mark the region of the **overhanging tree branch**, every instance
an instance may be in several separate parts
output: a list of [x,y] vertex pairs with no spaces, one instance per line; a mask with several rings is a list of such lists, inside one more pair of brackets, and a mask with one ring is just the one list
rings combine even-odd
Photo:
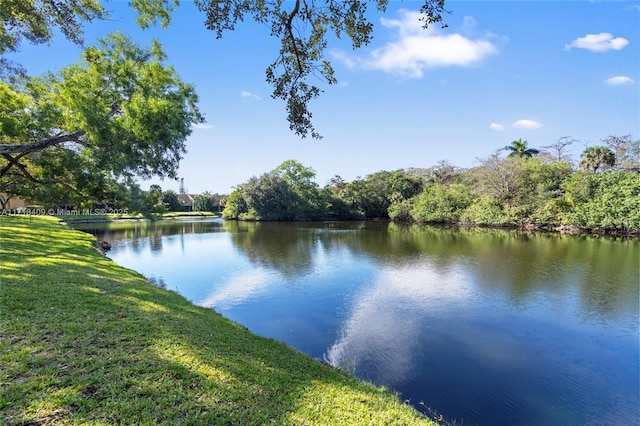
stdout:
[[298,70],[300,75],[304,74],[303,73],[303,68],[300,57],[300,54],[296,45],[296,40],[293,33],[292,27],[292,23],[295,16],[298,13],[300,4],[300,0],[296,0],[294,8],[288,18],[286,26],[288,33],[292,46],[297,63]]
[[67,142],[74,142],[87,147],[87,143],[79,139],[86,134],[83,130],[71,133],[63,134],[55,137],[28,144],[0,144],[0,154],[30,153],[33,152],[40,151],[48,147],[61,144]]

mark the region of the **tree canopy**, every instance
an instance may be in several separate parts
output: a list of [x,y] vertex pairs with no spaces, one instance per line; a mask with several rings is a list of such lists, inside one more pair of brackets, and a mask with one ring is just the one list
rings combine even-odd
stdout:
[[339,176],[332,178],[329,184],[321,188],[314,181],[316,171],[293,160],[287,160],[273,170],[258,177],[253,177],[239,186],[228,197],[223,215],[226,219],[272,220],[311,220],[344,219],[387,218],[390,206],[398,204],[418,194],[422,189],[422,179],[402,170],[378,172],[349,183],[344,182]]
[[[95,20],[104,20],[109,18],[109,14],[99,0],[39,0],[35,1],[15,0],[1,0],[0,5],[0,55],[11,52],[18,52],[24,40],[35,45],[50,43],[57,32],[61,33],[65,38],[74,43],[80,45],[84,45],[83,26]],[[128,3],[138,12],[137,22],[143,29],[159,22],[165,28],[170,20],[170,14],[174,7],[178,4],[179,0],[132,0]],[[5,58],[0,58],[0,78],[6,78],[27,72],[20,64]]]
[[165,64],[166,56],[158,42],[144,49],[125,36],[117,33],[100,40],[98,45],[86,48],[79,63],[67,67],[56,74],[48,74],[40,78],[21,78],[18,84],[0,83],[0,190],[7,192],[25,191],[34,185],[57,185],[78,193],[84,193],[99,197],[104,188],[118,179],[155,176],[176,178],[179,161],[186,151],[185,140],[190,133],[192,124],[202,122],[203,118],[197,106],[198,98],[193,87],[183,82],[173,68]]
[[[546,161],[540,158],[509,156],[502,158],[496,152],[476,167],[460,170],[443,161],[429,169],[413,169],[375,172],[365,177],[348,182],[338,176],[331,178],[325,187],[321,188],[313,181],[315,174],[313,170],[289,159],[275,169],[240,185],[229,195],[223,215],[227,219],[256,220],[315,220],[390,219],[400,222],[441,223],[461,223],[478,225],[540,227],[544,229],[554,229],[568,226],[617,233],[638,233],[640,229],[640,173],[623,170],[611,170],[600,173],[576,170],[566,161]],[[448,171],[444,180],[442,170]]]

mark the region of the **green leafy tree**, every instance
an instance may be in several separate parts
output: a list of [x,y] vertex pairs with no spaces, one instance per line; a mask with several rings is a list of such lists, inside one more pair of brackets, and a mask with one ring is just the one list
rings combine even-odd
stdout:
[[324,208],[322,211],[324,212],[323,217],[317,217],[317,219],[342,220],[351,220],[358,219],[359,215],[350,208],[345,201],[338,196],[335,191],[335,188],[328,185],[320,190],[321,203],[323,204]]
[[405,200],[399,203],[393,204],[388,208],[388,214],[390,219],[396,222],[411,222],[415,221],[411,214],[415,204],[417,197]]
[[141,213],[145,216],[150,216],[154,205],[151,203],[147,193],[141,189],[138,184],[133,183],[122,187],[121,196],[123,200],[123,207],[125,207],[131,212]]
[[162,214],[167,212],[167,206],[163,202],[163,193],[162,189],[159,185],[155,184],[150,186],[149,190],[147,193],[147,204],[148,206],[143,213],[146,213],[147,210],[153,213],[158,214]]
[[148,197],[153,203],[154,204],[158,204],[162,203],[162,199],[163,193],[161,186],[156,184],[154,184],[150,186],[148,193]]
[[517,224],[528,222],[539,222],[560,223],[563,200],[563,184],[573,171],[571,165],[563,161],[547,163],[538,158],[509,157],[502,159],[496,154],[487,159],[483,160],[481,166],[471,169],[464,174],[462,180],[476,197],[470,210],[463,220],[486,224],[492,218],[496,218],[498,224],[510,223]]
[[564,198],[568,207],[572,208],[579,204],[586,203],[591,198],[593,190],[593,185],[592,174],[583,170],[577,171],[563,183]]
[[166,206],[162,201],[162,188],[158,185],[151,185],[148,191],[143,191],[138,184],[134,183],[120,186],[118,193],[119,202],[114,206],[120,208],[125,208],[132,213],[140,213],[147,217],[152,217],[158,214],[164,214],[167,210]]
[[213,195],[209,192],[204,192],[203,194],[197,194],[194,198],[193,207],[194,211],[209,212],[213,211],[214,205]]
[[419,194],[422,189],[422,179],[417,175],[408,173],[402,170],[382,171],[371,174],[364,179],[358,179],[348,184],[339,192],[339,196],[351,209],[362,217],[373,218],[388,218],[390,206],[401,203],[405,200]]
[[121,34],[113,34],[101,40],[98,46],[85,49],[81,63],[65,68],[57,74],[49,74],[42,78],[25,78],[21,84],[11,85],[0,81],[0,108],[2,112],[0,136],[0,187],[11,192],[16,188],[38,185],[52,185],[80,194],[97,198],[105,195],[105,189],[119,179],[123,181],[138,177],[148,178],[154,176],[175,178],[179,161],[185,152],[185,140],[190,133],[192,124],[202,122],[203,118],[196,105],[198,98],[192,86],[183,83],[173,68],[164,64],[166,57],[160,45],[154,42],[149,48],[141,48]]
[[356,217],[343,200],[335,196],[330,186],[320,189],[315,181],[315,171],[294,160],[287,160],[273,170],[258,177],[253,177],[238,187],[226,199],[223,217],[229,219],[254,220],[279,220],[283,221],[298,220],[351,219]]
[[248,213],[249,209],[243,195],[243,185],[239,185],[234,191],[232,191],[226,199],[224,203],[223,218],[228,219],[240,219],[244,215]]
[[287,180],[278,174],[272,173],[266,173],[258,178],[254,177],[243,185],[244,197],[249,208],[249,210],[255,212],[255,216],[250,219],[261,220],[275,220],[290,221],[296,218],[296,210],[298,203],[297,195]]
[[319,219],[325,216],[327,206],[323,197],[320,192],[318,184],[314,181],[316,174],[314,170],[294,160],[286,160],[271,172],[275,175],[281,177],[296,195],[288,201],[292,203],[291,208],[294,212],[294,218],[303,220]]
[[602,146],[587,147],[584,151],[579,165],[582,170],[590,170],[595,173],[606,168],[614,167],[616,161],[614,153],[608,147]]
[[508,157],[530,158],[539,153],[539,150],[532,148],[528,148],[528,141],[520,139],[512,141],[510,145],[504,147],[503,149],[510,151]]
[[175,192],[176,191],[168,190],[163,192],[162,197],[162,201],[167,207],[168,211],[175,212],[184,210],[183,206]]
[[314,180],[315,172],[311,169],[294,160],[287,160],[273,170],[258,177],[253,177],[243,184],[232,194],[226,202],[225,213],[223,217],[254,220],[303,220],[322,219],[328,217],[328,208],[330,203],[325,192],[320,190]]
[[519,208],[511,210],[513,217],[521,222],[547,223],[560,224],[564,197],[563,184],[573,174],[573,167],[568,163],[563,161],[550,163],[545,163],[541,160],[536,158],[523,163],[523,172],[521,176],[520,192],[516,202]]
[[286,160],[271,172],[283,178],[293,186],[301,190],[304,190],[313,188],[317,188],[317,184],[314,181],[315,175],[315,171],[311,168],[305,166],[299,162],[294,160]]

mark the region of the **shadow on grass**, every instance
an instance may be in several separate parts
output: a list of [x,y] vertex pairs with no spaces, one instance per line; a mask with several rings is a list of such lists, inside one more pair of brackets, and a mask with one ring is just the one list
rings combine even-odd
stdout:
[[274,340],[260,337],[208,309],[197,307],[175,293],[155,287],[135,272],[121,268],[97,254],[90,244],[91,237],[64,228],[52,220],[40,218],[31,222],[13,218],[3,218],[0,229],[2,279],[0,283],[0,366],[2,386],[0,390],[0,422],[11,424],[73,423],[172,424],[414,424],[424,420],[414,410],[400,403],[395,396],[336,371]]

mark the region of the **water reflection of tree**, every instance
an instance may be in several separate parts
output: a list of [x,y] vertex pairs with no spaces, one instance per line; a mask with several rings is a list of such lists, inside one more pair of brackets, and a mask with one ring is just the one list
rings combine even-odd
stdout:
[[149,237],[149,247],[152,253],[161,253],[162,251],[163,246],[162,241],[162,233],[156,230],[156,231],[150,234]]
[[[513,302],[524,305],[535,295],[541,293],[559,293],[577,291],[581,314],[602,320],[608,316],[620,317],[635,313],[637,319],[639,298],[638,289],[640,242],[636,240],[615,240],[608,238],[581,237],[542,233],[526,233],[518,231],[474,228],[464,229],[421,226],[402,227],[390,224],[387,251],[401,249],[400,259],[409,253],[429,256],[434,265],[448,267],[452,262],[463,263],[479,278],[475,281],[489,291],[505,295]],[[382,244],[379,240],[374,247],[377,254],[382,252]],[[394,257],[377,255],[388,261]]]
[[149,246],[152,252],[161,252],[163,247],[162,244],[162,238],[166,236],[173,235],[200,234],[212,232],[221,232],[223,229],[223,224],[221,220],[206,220],[193,219],[189,220],[136,221],[88,224],[77,224],[72,227],[95,235],[98,239],[112,243],[116,241],[129,240],[133,251],[139,253]]
[[406,266],[407,262],[428,262],[435,273],[444,273],[455,267],[462,267],[476,278],[474,283],[499,296],[503,295],[517,305],[525,305],[538,294],[577,292],[579,299],[579,308],[583,315],[599,318],[625,316],[638,310],[638,259],[640,255],[640,242],[627,241],[492,229],[421,226],[403,226],[385,222],[291,223],[255,223],[231,222],[225,225],[232,234],[232,241],[253,263],[276,270],[288,277],[302,276],[312,271],[318,249],[327,252],[347,249],[356,259],[363,256],[382,267],[389,268]]
[[307,223],[296,223],[242,222],[231,221],[227,223],[225,228],[231,233],[231,240],[238,249],[253,263],[260,266],[276,270],[286,277],[295,277],[309,274],[313,269],[315,256],[320,246],[327,250],[326,245],[322,242],[321,232],[324,227]]

